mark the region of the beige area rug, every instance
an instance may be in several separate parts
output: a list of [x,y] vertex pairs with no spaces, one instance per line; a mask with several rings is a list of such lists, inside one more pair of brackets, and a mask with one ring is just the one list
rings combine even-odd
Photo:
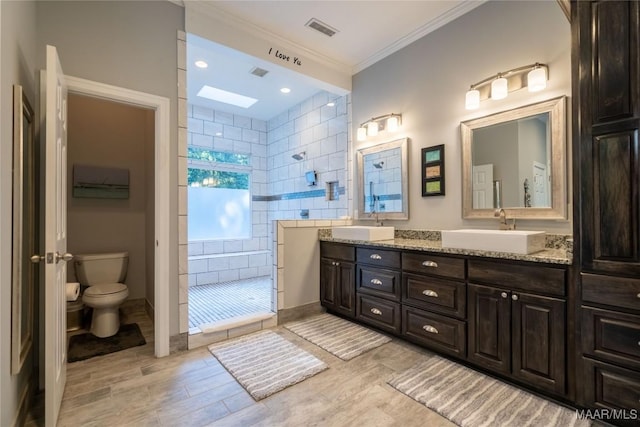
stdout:
[[256,333],[221,343],[209,346],[209,350],[249,393],[256,400],[260,400],[287,387],[298,383],[326,369],[326,364],[302,349],[271,331],[262,331]]
[[437,356],[433,357],[396,375],[387,383],[399,391],[440,414],[461,427],[540,426],[551,427],[590,426],[591,422],[578,419],[574,411],[541,398],[466,367]]
[[391,338],[364,327],[338,317],[328,314],[311,317],[311,318],[286,324],[283,326],[287,329],[338,357],[343,360],[350,360],[363,353],[391,341]]

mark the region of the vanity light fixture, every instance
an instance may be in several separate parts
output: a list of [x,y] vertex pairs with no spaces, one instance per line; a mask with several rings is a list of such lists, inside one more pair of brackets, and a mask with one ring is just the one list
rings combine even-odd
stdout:
[[465,108],[470,110],[479,108],[480,100],[492,99],[496,100],[506,98],[508,93],[528,86],[529,92],[536,92],[545,89],[548,78],[548,65],[540,63],[535,63],[528,65],[519,67],[491,76],[471,85],[465,96]]
[[402,118],[401,114],[392,113],[376,117],[375,117],[361,124],[357,130],[357,141],[364,141],[369,136],[377,136],[380,131],[394,132],[398,130],[401,123]]

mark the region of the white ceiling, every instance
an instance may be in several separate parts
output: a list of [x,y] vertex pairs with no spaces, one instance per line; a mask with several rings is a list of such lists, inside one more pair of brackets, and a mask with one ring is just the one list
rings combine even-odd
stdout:
[[[407,1],[351,1],[300,0],[296,1],[220,1],[208,2],[210,6],[215,6],[221,13],[233,16],[235,21],[258,27],[274,36],[286,39],[336,64],[342,69],[356,73],[483,3],[485,0]],[[268,120],[319,91],[319,85],[310,78],[290,70],[190,34],[188,38],[187,59],[188,96],[190,103],[264,120]],[[255,106],[245,109],[202,99],[195,95],[204,84],[259,99]],[[305,26],[312,17],[338,30],[332,38]],[[255,65],[270,71],[263,79],[249,74]],[[210,64],[206,70],[196,68],[193,64],[198,59],[205,59]],[[284,95],[279,91],[282,86],[291,87],[291,93]]]

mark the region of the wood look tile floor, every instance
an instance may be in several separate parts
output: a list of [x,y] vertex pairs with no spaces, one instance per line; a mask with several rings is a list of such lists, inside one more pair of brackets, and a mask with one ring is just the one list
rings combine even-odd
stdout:
[[[178,353],[159,359],[154,357],[153,328],[151,322],[144,313],[127,314],[126,323],[138,322],[147,341],[146,345],[103,356],[68,364],[66,386],[58,426],[331,426],[455,426],[451,422],[390,387],[386,382],[395,372],[407,369],[429,354],[425,350],[397,339],[346,362],[279,326],[274,331],[329,364],[328,370],[256,403],[205,347]],[[28,425],[33,426],[43,425],[41,417],[36,416]]]

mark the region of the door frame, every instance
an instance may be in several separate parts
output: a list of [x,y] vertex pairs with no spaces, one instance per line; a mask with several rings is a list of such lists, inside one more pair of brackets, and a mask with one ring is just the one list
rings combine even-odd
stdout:
[[170,102],[168,98],[88,80],[66,75],[66,79],[69,92],[151,109],[155,111],[155,144],[155,171],[154,175],[155,185],[154,213],[155,221],[154,298],[154,325],[155,357],[161,357],[169,355],[169,347],[170,327],[169,322],[170,312],[169,297],[170,231],[170,202],[166,190],[171,188],[169,164],[170,164]]

